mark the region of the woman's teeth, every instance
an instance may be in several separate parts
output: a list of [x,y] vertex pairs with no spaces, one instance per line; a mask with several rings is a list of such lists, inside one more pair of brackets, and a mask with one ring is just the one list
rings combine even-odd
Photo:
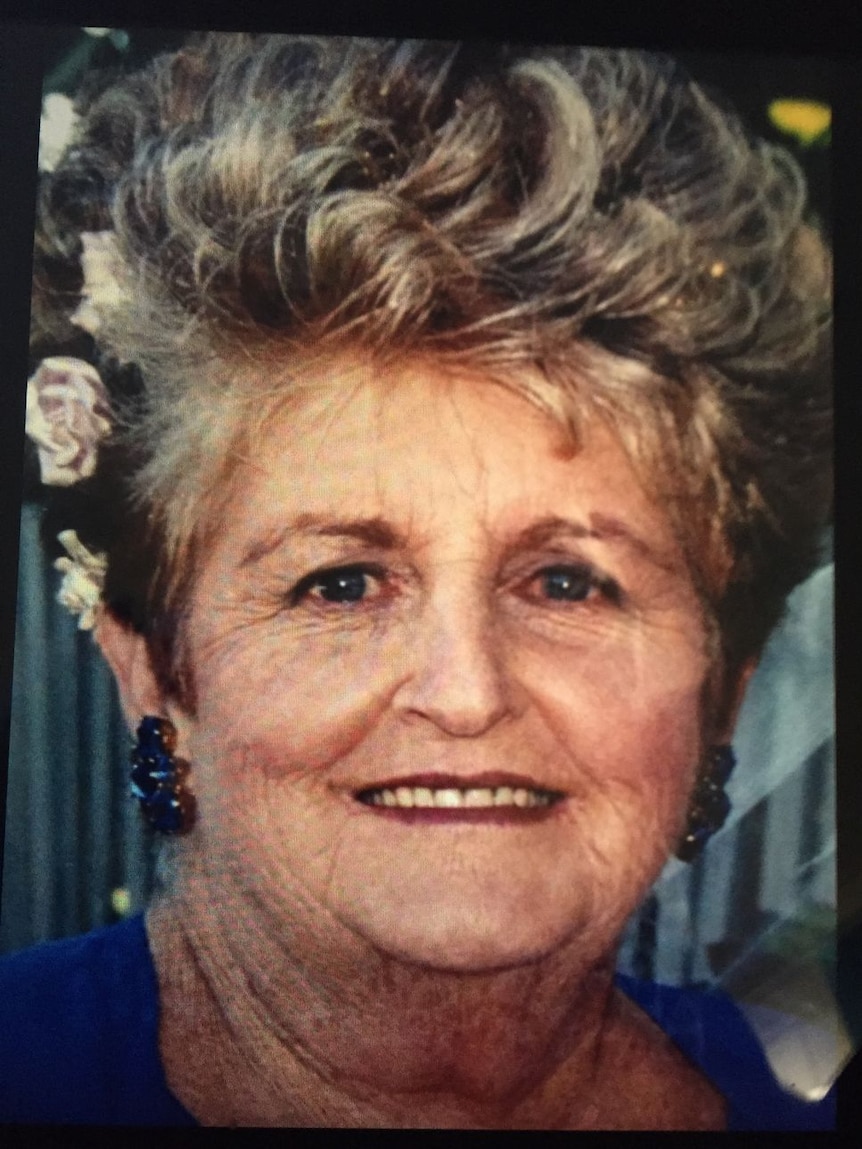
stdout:
[[501,787],[491,788],[433,788],[400,786],[393,789],[388,788],[362,791],[358,799],[368,805],[404,808],[475,808],[508,807],[532,808],[549,806],[561,796],[554,792],[541,789]]

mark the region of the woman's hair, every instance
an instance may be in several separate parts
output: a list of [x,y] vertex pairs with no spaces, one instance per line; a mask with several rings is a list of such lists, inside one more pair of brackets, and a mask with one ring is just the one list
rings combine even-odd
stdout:
[[[479,371],[490,384],[515,387],[567,425],[576,443],[590,417],[611,422],[646,484],[665,502],[731,666],[759,652],[791,588],[812,569],[830,506],[830,266],[822,241],[804,219],[805,191],[799,168],[785,151],[750,137],[737,119],[665,58],[631,52],[211,34],[79,98],[81,120],[73,144],[41,187],[34,277],[33,352],[36,360],[47,354],[77,355],[96,363],[111,395],[114,426],[92,478],[59,493],[48,520],[53,529],[74,527],[88,546],[108,556],[104,599],[117,616],[146,635],[163,688],[193,707],[193,678],[182,660],[182,615],[209,532],[217,528],[236,461],[253,457],[256,436],[275,407],[301,391],[308,358],[350,352],[383,362],[418,356]],[[84,292],[81,233],[114,232],[121,297],[103,313],[95,341],[70,320]]]

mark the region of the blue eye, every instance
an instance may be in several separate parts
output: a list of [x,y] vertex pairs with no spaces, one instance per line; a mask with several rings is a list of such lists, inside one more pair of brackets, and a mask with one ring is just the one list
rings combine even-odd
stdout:
[[381,576],[367,567],[353,566],[337,568],[326,571],[318,571],[308,575],[299,582],[291,593],[290,601],[295,606],[309,596],[327,603],[338,604],[351,604],[361,602],[369,592],[369,576]]
[[319,592],[320,597],[329,602],[338,603],[350,603],[360,601],[365,595],[367,591],[367,576],[362,570],[340,570],[316,577],[315,587]]
[[585,600],[595,587],[595,580],[591,570],[582,567],[568,566],[549,568],[540,573],[543,592],[547,598],[554,600],[576,602]]

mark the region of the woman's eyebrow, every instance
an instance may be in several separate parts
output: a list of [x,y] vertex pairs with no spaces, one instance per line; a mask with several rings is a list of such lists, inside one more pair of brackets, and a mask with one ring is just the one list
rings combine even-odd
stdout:
[[381,549],[392,549],[405,544],[405,537],[385,520],[379,517],[356,518],[343,520],[324,515],[304,513],[287,523],[279,526],[264,537],[256,540],[246,549],[239,564],[241,568],[252,565],[300,537],[337,538],[353,539]]
[[514,542],[514,549],[545,546],[562,539],[592,539],[604,542],[624,544],[650,562],[665,569],[671,569],[674,564],[664,548],[658,547],[623,520],[598,512],[589,514],[587,522],[556,516],[549,516],[541,519],[519,532]]
[[[380,516],[340,519],[323,514],[303,513],[250,544],[240,560],[240,568],[250,566],[301,537],[352,539],[383,550],[390,550],[407,545],[406,535]],[[546,516],[519,531],[506,549],[510,551],[546,546],[563,539],[593,539],[598,541],[624,544],[650,562],[664,569],[670,569],[675,565],[663,549],[658,548],[621,519],[600,513],[592,513],[586,522],[559,516]]]

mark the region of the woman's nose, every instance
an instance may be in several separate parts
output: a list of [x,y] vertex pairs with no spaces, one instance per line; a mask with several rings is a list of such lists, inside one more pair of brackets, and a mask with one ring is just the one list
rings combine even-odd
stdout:
[[497,634],[489,612],[476,608],[475,603],[458,609],[450,606],[430,608],[425,614],[412,656],[412,674],[402,684],[393,702],[403,714],[423,718],[450,735],[460,737],[477,737],[494,727],[509,711],[509,689]]

